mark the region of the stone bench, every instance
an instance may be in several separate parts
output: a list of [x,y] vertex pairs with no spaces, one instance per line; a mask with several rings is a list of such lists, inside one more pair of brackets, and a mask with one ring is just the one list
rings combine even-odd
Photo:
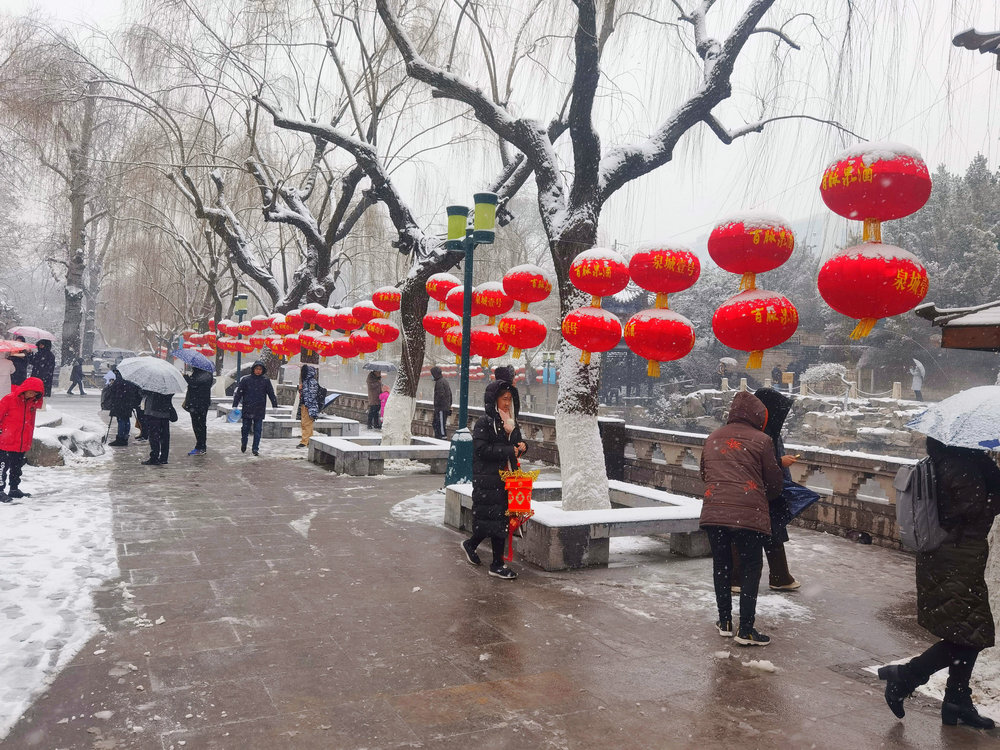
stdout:
[[[347,437],[358,436],[360,432],[360,423],[354,420],[333,416],[320,416],[313,421],[314,432],[323,435],[339,437]],[[262,429],[262,437],[272,439],[284,439],[298,437],[302,434],[299,429],[301,422],[298,417],[288,416],[268,416],[264,419]]]
[[[696,557],[710,554],[707,538],[699,528],[701,498],[679,495],[611,479],[610,494],[612,508],[608,510],[566,511],[561,508],[561,481],[536,481],[532,493],[532,508],[535,514],[522,526],[523,538],[514,537],[515,550],[526,561],[549,571],[608,564],[611,537],[670,535],[671,550],[680,555]],[[459,530],[472,531],[472,484],[457,484],[446,487],[445,524]]]
[[384,461],[390,459],[407,459],[427,464],[433,474],[445,474],[450,447],[447,441],[415,436],[409,445],[382,445],[380,436],[346,438],[338,437],[315,436],[309,442],[309,460],[337,472],[354,476],[381,475],[384,471]]

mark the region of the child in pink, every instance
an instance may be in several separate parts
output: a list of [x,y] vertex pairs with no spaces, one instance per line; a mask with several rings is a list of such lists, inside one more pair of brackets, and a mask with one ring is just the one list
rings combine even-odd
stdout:
[[389,397],[390,388],[387,385],[382,387],[382,391],[379,396],[380,406],[380,411],[379,415],[380,423],[384,420],[384,413],[386,404]]

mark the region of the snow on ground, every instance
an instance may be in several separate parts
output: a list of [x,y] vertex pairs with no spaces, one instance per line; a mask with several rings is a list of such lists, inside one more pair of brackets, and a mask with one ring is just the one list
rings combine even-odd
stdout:
[[415,496],[396,504],[391,510],[392,517],[397,520],[436,526],[442,525],[444,517],[444,505],[445,495],[443,489],[432,493]]
[[21,487],[33,496],[0,506],[0,517],[5,528],[0,553],[0,669],[0,738],[4,737],[22,713],[101,626],[93,607],[92,593],[105,581],[119,576],[112,527],[112,511],[108,485],[108,456],[81,458],[69,454],[66,466],[45,468],[25,466]]

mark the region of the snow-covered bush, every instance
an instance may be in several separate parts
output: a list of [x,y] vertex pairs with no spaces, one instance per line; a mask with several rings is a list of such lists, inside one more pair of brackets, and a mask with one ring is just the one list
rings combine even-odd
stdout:
[[835,395],[843,392],[844,386],[842,378],[846,375],[847,371],[843,365],[832,363],[825,363],[808,368],[800,377],[800,383],[804,384],[815,393],[823,395]]

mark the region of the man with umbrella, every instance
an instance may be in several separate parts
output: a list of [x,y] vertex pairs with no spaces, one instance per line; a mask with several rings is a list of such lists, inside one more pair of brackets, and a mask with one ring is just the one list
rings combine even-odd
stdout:
[[188,456],[203,455],[207,452],[207,416],[211,403],[211,389],[214,382],[214,364],[201,353],[190,349],[176,350],[173,355],[192,367],[191,373],[183,375],[188,385],[183,407],[189,413],[196,442],[194,449],[189,452]]
[[118,371],[122,377],[134,383],[142,389],[144,398],[143,425],[149,439],[150,449],[149,459],[141,463],[145,465],[164,465],[168,463],[170,435],[169,430],[169,423],[177,420],[177,414],[171,402],[172,395],[186,389],[186,383],[177,368],[163,360],[151,357],[134,357],[125,359],[118,365]]

